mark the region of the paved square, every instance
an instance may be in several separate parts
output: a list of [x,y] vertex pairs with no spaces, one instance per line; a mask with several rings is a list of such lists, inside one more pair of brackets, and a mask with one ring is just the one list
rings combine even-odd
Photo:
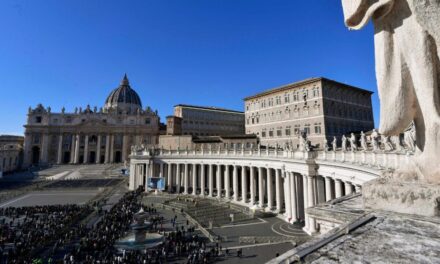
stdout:
[[0,208],[9,207],[37,206],[48,205],[56,205],[77,204],[79,205],[84,204],[94,197],[99,192],[96,190],[90,190],[92,191],[70,192],[32,192],[15,198],[0,204]]

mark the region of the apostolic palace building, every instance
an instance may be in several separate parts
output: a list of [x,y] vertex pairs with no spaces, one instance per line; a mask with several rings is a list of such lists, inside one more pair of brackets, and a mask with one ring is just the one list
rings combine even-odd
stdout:
[[40,103],[35,109],[29,108],[25,130],[24,167],[34,164],[69,164],[125,162],[130,152],[130,146],[138,144],[151,145],[156,144],[159,131],[159,115],[148,106],[143,109],[140,97],[131,87],[126,74],[119,86],[109,94],[102,108],[88,106],[84,109],[76,107],[73,113],[66,112],[64,108],[59,113],[53,113],[50,107],[44,107]]
[[277,144],[282,146],[290,142],[295,149],[299,144],[298,136],[303,130],[312,144],[322,147],[325,139],[330,143],[334,136],[339,137],[344,134],[352,132],[368,131],[374,128],[371,98],[372,92],[325,78],[312,78],[267,90],[245,98],[246,134],[255,134],[260,138],[261,144],[273,146]]

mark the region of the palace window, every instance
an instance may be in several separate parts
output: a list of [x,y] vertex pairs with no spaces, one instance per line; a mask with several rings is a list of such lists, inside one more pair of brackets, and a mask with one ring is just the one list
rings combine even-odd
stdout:
[[36,116],[35,119],[36,124],[37,123],[41,123],[42,121],[42,117],[40,116]]
[[151,119],[150,118],[146,118],[145,120],[145,124],[149,125],[150,123],[151,125]]
[[273,131],[274,132],[275,131],[271,130],[269,132],[269,137],[273,137],[274,135]]
[[295,125],[294,130],[295,135],[298,135],[300,132],[300,125]]
[[315,122],[314,127],[315,134],[321,134],[321,123],[316,123]]
[[306,124],[304,128],[304,132],[308,135],[310,134],[310,124]]
[[290,136],[291,134],[291,127],[289,126],[287,126],[285,130],[285,134],[286,136]]
[[319,97],[319,88],[315,87],[316,88],[313,88],[312,92],[313,90],[313,97]]
[[299,95],[298,91],[297,91],[293,93],[293,101],[298,101],[299,97]]
[[290,103],[290,95],[289,94],[285,94],[284,97],[285,104],[286,103]]
[[283,129],[279,128],[277,130],[277,137],[281,137],[282,135],[282,130]]

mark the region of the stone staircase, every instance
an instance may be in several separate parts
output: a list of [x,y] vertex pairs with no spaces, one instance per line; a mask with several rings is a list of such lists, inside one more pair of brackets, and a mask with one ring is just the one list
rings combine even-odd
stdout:
[[53,165],[52,167],[38,171],[37,171],[33,173],[37,176],[44,177],[48,177],[56,175],[67,171],[72,172],[80,168],[82,166],[80,165]]
[[231,224],[231,215],[234,215],[234,223],[246,221],[253,219],[253,216],[248,215],[243,213],[243,212],[231,207],[228,202],[222,202],[214,200],[193,198],[191,197],[180,197],[166,202],[167,204],[173,207],[178,209],[182,209],[192,217],[198,221],[203,227],[218,227],[226,225]]
[[34,172],[35,175],[40,177],[49,179],[54,178],[61,180],[65,179],[68,180],[72,180],[86,178],[111,178],[120,177],[120,173],[123,166],[123,164],[86,164],[82,165],[55,165],[49,168]]
[[274,243],[291,242],[295,244],[295,246],[298,239],[296,238],[281,236],[240,236],[239,239],[239,243],[242,244],[257,244]]

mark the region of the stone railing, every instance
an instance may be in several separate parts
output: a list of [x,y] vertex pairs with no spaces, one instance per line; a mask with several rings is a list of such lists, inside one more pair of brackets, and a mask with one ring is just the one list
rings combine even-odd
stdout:
[[334,151],[293,151],[278,149],[230,149],[212,148],[214,149],[182,150],[168,150],[164,149],[144,150],[133,151],[131,156],[162,157],[183,157],[187,156],[193,158],[243,158],[245,159],[250,157],[255,158],[265,158],[281,160],[314,160],[318,163],[324,162],[333,163],[349,164],[357,166],[363,166],[381,170],[396,169],[403,165],[408,163],[411,156],[411,152],[400,151],[388,151],[382,150],[374,151],[370,150],[364,151],[344,151],[340,150]]
[[358,151],[354,152],[348,151],[347,152],[341,151],[318,151],[316,157],[316,161],[326,161],[330,162],[351,164],[361,166],[366,166],[379,169],[396,169],[409,162],[411,154],[403,152],[372,151]]
[[195,157],[193,156],[207,157],[211,156],[216,157],[220,156],[225,157],[255,157],[278,158],[285,158],[290,159],[303,160],[312,159],[316,157],[317,152],[311,151],[308,152],[304,151],[293,151],[269,149],[227,149],[215,148],[217,149],[181,150],[168,150],[164,149],[144,150],[133,151],[130,155],[135,156],[188,156]]

